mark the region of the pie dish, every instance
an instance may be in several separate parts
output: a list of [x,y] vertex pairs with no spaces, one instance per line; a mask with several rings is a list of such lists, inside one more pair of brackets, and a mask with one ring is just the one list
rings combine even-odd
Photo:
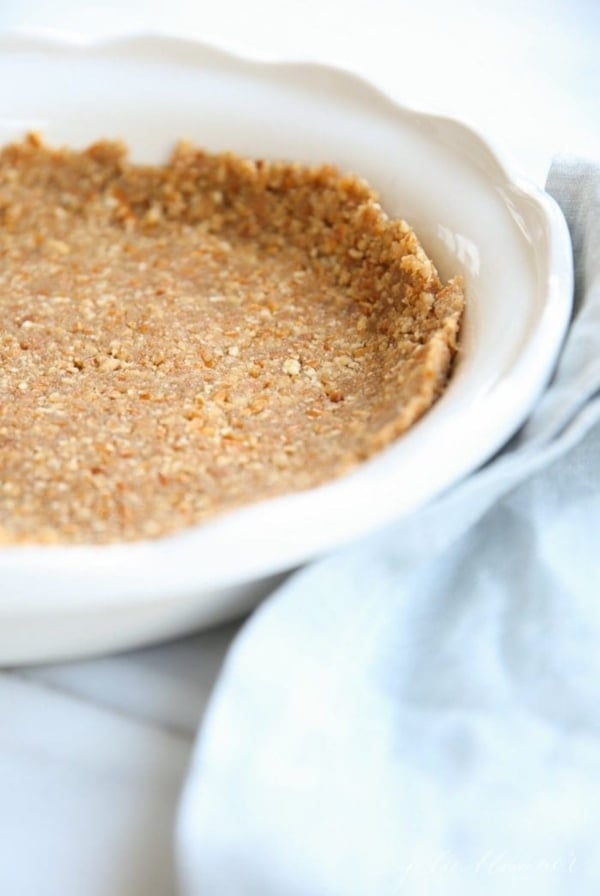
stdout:
[[387,214],[408,220],[445,281],[458,273],[463,277],[468,298],[459,362],[443,397],[403,437],[346,475],[318,487],[258,502],[164,538],[109,545],[9,546],[0,549],[0,660],[5,663],[47,660],[145,643],[225,619],[251,606],[277,575],[422,505],[489,458],[518,428],[551,373],[570,314],[572,275],[568,234],[558,208],[546,194],[521,179],[488,142],[457,121],[422,114],[399,106],[356,77],[324,66],[255,62],[187,41],[156,37],[135,37],[94,45],[17,35],[0,40],[0,76],[12,85],[0,119],[0,144],[22,139],[29,130],[41,131],[50,143],[82,148],[103,136],[126,140],[135,162],[155,164],[166,160],[177,138],[184,136],[213,152],[232,150],[244,157],[294,159],[311,166],[326,161],[363,176],[378,192]]

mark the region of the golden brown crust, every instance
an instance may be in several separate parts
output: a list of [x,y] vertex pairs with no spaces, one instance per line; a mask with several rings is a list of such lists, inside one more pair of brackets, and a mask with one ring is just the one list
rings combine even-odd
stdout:
[[211,155],[181,143],[165,167],[137,166],[128,161],[124,145],[102,141],[83,152],[51,149],[34,136],[0,153],[0,542],[103,542],[159,536],[256,499],[314,486],[342,474],[395,439],[429,408],[444,388],[456,349],[464,299],[460,278],[444,286],[407,223],[388,219],[367,184],[332,167],[246,161],[232,154]]

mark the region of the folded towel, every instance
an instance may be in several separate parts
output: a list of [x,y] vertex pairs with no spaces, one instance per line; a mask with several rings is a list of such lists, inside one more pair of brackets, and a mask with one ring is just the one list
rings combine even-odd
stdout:
[[524,427],[499,456],[447,494],[419,512],[311,566],[294,576],[254,614],[232,646],[200,734],[179,814],[178,853],[182,892],[188,896],[481,896],[530,894],[590,896],[600,891],[600,559],[600,167],[561,159],[551,169],[547,187],[561,205],[571,229],[576,267],[576,299],[572,322],[555,376]]

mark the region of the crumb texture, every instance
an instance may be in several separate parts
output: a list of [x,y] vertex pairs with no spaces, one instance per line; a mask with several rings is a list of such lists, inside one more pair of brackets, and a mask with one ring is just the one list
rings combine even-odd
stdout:
[[23,142],[3,148],[0,158],[0,543],[103,543],[156,537],[202,522],[216,514],[256,500],[317,485],[345,473],[399,436],[432,405],[445,385],[456,350],[464,293],[458,278],[444,286],[407,223],[387,218],[367,184],[334,168],[244,160],[232,154],[213,155],[181,143],[166,166],[133,165],[121,143],[101,142],[82,152],[47,147],[33,135]]

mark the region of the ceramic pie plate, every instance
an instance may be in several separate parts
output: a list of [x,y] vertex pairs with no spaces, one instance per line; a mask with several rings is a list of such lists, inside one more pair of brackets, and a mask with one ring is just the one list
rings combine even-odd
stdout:
[[445,280],[459,272],[465,280],[468,309],[464,325],[460,361],[444,395],[427,415],[396,443],[349,475],[319,488],[254,504],[204,524],[158,540],[106,546],[25,546],[0,548],[0,663],[11,664],[78,656],[139,645],[225,620],[251,607],[281,573],[421,506],[487,460],[519,427],[551,373],[569,318],[572,288],[571,248],[565,222],[552,198],[520,178],[487,141],[457,120],[428,115],[400,106],[357,77],[324,65],[255,61],[182,39],[140,35],[96,44],[18,35],[0,37],[0,81],[7,86],[0,108],[0,143],[20,138],[30,129],[40,130],[51,143],[82,147],[102,137],[126,139],[135,161],[158,163],[165,159],[178,138],[185,137],[212,151],[229,149],[246,156],[294,159],[309,163],[330,162],[367,179],[379,192],[386,212],[408,219]]

